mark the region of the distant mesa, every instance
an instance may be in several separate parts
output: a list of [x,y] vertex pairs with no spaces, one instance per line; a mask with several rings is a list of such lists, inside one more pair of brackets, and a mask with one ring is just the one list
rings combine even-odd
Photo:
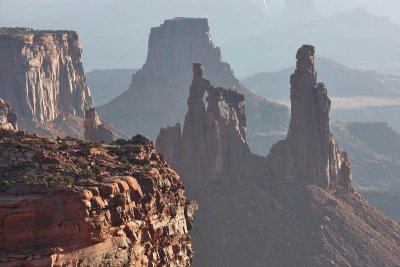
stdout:
[[233,89],[244,95],[246,102],[248,140],[251,149],[264,154],[268,146],[283,136],[277,133],[285,132],[289,121],[289,112],[286,106],[277,104],[257,95],[252,91],[242,85],[234,75],[233,71],[229,64],[223,61],[220,48],[213,43],[207,18],[177,18],[167,20],[160,26],[151,29],[149,38],[147,59],[143,67],[132,76],[132,82],[128,90],[107,104],[96,108],[101,117],[110,122],[115,126],[127,133],[132,134],[140,133],[155,139],[161,127],[168,125],[174,125],[177,121],[183,126],[183,115],[187,111],[186,101],[189,95],[188,91],[193,75],[191,70],[193,63],[201,63],[204,68],[204,76],[213,86]]

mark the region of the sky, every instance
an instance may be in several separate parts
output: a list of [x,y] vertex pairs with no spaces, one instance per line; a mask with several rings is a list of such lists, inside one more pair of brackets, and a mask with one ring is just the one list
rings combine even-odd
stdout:
[[[283,10],[284,0],[254,0],[109,0],[0,0],[0,25],[12,27],[21,26],[39,29],[70,29],[78,31],[84,53],[84,65],[87,72],[93,69],[122,68],[139,68],[144,63],[147,52],[147,41],[150,28],[160,25],[165,19],[172,18],[176,16],[195,17],[205,17],[209,18],[213,39],[216,44],[221,47],[225,59],[239,65],[239,61],[235,62],[235,53],[241,53],[230,48],[241,39],[257,35],[265,22],[265,18],[269,16],[275,16]],[[361,5],[372,14],[389,17],[392,21],[400,24],[400,0],[315,0],[315,4],[318,11],[327,16],[337,11],[352,10]]]

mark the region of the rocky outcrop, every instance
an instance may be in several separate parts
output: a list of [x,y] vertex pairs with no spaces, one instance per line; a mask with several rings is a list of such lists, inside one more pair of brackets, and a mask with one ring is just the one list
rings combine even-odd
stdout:
[[291,111],[292,115],[288,133],[286,140],[280,142],[272,147],[271,151],[267,159],[270,176],[274,178],[276,183],[295,182],[301,182],[311,185],[317,185],[325,189],[335,189],[337,185],[351,190],[351,169],[346,152],[341,153],[329,129],[329,114],[331,106],[331,102],[327,95],[327,89],[324,84],[317,82],[317,75],[314,65],[314,56],[315,52],[314,47],[306,45],[298,50],[297,55],[297,63],[295,72],[291,77]]
[[196,203],[187,201],[184,195],[184,189],[179,177],[156,152],[152,143],[142,136],[137,136],[128,141],[119,140],[117,144],[102,147],[95,144],[69,139],[53,141],[23,132],[0,131],[0,266],[189,266],[192,261],[193,254],[190,237],[188,233],[192,226],[193,214],[197,207]]
[[94,107],[85,111],[84,132],[84,136],[85,140],[90,141],[97,141],[101,142],[110,143],[114,140],[114,136],[112,130],[107,126],[101,123],[100,119]]
[[[129,90],[109,103],[97,109],[101,117],[110,122],[115,126],[130,134],[140,133],[155,139],[161,126],[173,125],[177,122],[183,123],[183,116],[187,110],[186,102],[189,96],[187,88],[191,85],[192,75],[191,69],[193,63],[201,63],[204,67],[204,77],[209,80],[213,86],[233,89],[244,95],[247,103],[249,138],[252,150],[262,146],[262,151],[266,151],[266,144],[258,142],[257,136],[273,136],[278,131],[286,131],[289,119],[289,112],[285,106],[276,104],[258,96],[252,91],[240,84],[234,75],[233,71],[229,64],[223,61],[220,48],[216,47],[211,38],[209,25],[207,19],[197,18],[174,18],[166,21],[158,27],[152,28],[150,33],[147,59],[141,70],[137,71],[133,76]],[[136,116],[139,112],[142,116]],[[278,140],[273,138],[274,142]]]
[[[186,113],[182,136],[180,136],[180,125],[178,124],[174,127],[162,128],[157,139],[157,148],[182,175],[205,179],[214,177],[231,168],[242,161],[251,154],[246,137],[246,122],[245,113],[244,96],[236,91],[213,87],[208,80],[203,78],[203,69],[201,65],[197,63],[193,65],[193,78],[187,103],[188,107],[188,112]],[[208,104],[207,109],[204,102],[204,96],[207,91],[208,95],[206,99]]]
[[8,103],[2,99],[0,97],[0,129],[7,130],[17,130],[17,122],[18,118],[16,113],[13,107]]

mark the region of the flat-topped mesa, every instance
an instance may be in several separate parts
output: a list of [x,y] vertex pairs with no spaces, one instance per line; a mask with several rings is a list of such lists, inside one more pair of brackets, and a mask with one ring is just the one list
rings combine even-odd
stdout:
[[110,143],[114,140],[114,136],[112,130],[108,127],[106,125],[102,124],[100,119],[95,109],[96,108],[91,108],[85,111],[84,132],[84,137],[86,141],[97,141],[101,142]]
[[[202,77],[203,71],[202,65],[197,63],[193,65],[193,78],[188,100],[188,111],[185,117],[185,121],[182,133],[180,137],[180,125],[178,124],[174,127],[162,128],[157,139],[157,147],[161,153],[165,155],[170,164],[176,168],[184,177],[199,178],[205,179],[212,178],[221,173],[227,170],[232,166],[238,163],[251,153],[246,141],[246,122],[245,113],[244,96],[232,90],[228,90],[223,88],[215,88],[211,86],[210,82]],[[206,110],[204,100],[204,96],[207,91],[208,96],[207,99],[208,106]]]
[[0,98],[0,130],[18,130],[17,124],[18,118],[16,112],[12,106],[4,100]]
[[64,114],[69,114],[83,117],[85,110],[93,106],[89,89],[86,83],[82,62],[82,52],[77,33],[72,31],[37,31],[27,28],[0,28],[0,73],[0,96],[14,106],[21,120],[40,122],[49,122]]
[[329,189],[334,190],[338,185],[347,189],[352,189],[351,182],[351,169],[346,152],[341,153],[335,140],[329,129],[329,117],[331,102],[327,95],[327,89],[324,84],[317,82],[317,75],[314,65],[314,58],[315,50],[313,46],[305,45],[298,50],[297,57],[297,66],[295,72],[291,77],[291,120],[288,133],[286,140],[280,142],[272,147],[271,152],[267,159],[267,165],[274,183],[287,182],[301,182],[308,184],[317,185],[325,189]]

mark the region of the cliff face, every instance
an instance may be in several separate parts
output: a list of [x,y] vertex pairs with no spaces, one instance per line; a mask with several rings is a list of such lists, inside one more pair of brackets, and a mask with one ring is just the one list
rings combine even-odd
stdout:
[[[207,19],[175,18],[164,22],[160,27],[152,28],[149,39],[147,60],[141,69],[133,75],[129,90],[109,103],[97,109],[103,118],[124,131],[131,134],[141,133],[152,138],[156,137],[160,128],[165,125],[172,125],[178,122],[183,123],[182,114],[187,113],[186,101],[189,96],[187,88],[190,86],[192,78],[191,68],[193,63],[201,63],[204,67],[204,76],[210,81],[213,86],[234,89],[245,96],[247,103],[249,135],[249,143],[255,148],[261,144],[255,144],[256,140],[255,136],[279,130],[285,131],[289,120],[289,114],[286,107],[276,104],[256,95],[252,91],[240,84],[234,75],[230,65],[223,61],[220,49],[213,44]],[[263,142],[263,153],[267,147]],[[144,115],[136,116],[137,112]]]
[[0,60],[2,64],[0,68],[0,95],[13,105],[21,118],[31,119],[41,122],[52,121],[62,113],[69,113],[75,115],[84,116],[84,110],[92,106],[92,102],[89,90],[85,80],[81,57],[82,53],[77,34],[73,32],[63,31],[35,31],[31,29],[17,28],[0,28]]
[[2,99],[0,97],[0,129],[7,130],[17,130],[17,122],[18,118],[16,113],[13,107],[8,103]]
[[[193,64],[193,78],[187,103],[188,107],[183,128],[182,136],[180,136],[180,124],[174,127],[162,128],[157,139],[157,147],[160,152],[165,154],[170,163],[184,176],[189,175],[194,178],[201,178],[205,179],[213,177],[229,169],[242,161],[251,154],[246,139],[246,124],[244,100],[244,96],[234,91],[221,88],[216,88],[211,85],[209,81],[203,78],[203,69],[201,64]],[[208,104],[207,109],[203,100],[206,91],[208,95],[206,99]]]
[[112,130],[107,126],[101,123],[100,119],[94,107],[90,109],[85,111],[84,132],[84,136],[85,140],[90,141],[98,141],[107,143],[111,143],[114,139],[114,136]]
[[173,266],[189,266],[193,256],[190,237],[188,233],[192,225],[193,213],[197,207],[196,203],[187,201],[184,195],[184,189],[179,177],[156,152],[151,142],[141,136],[106,147],[96,147],[94,143],[87,143],[71,139],[53,141],[23,132],[0,131],[0,266]]
[[307,184],[317,185],[325,189],[335,189],[336,186],[341,186],[351,190],[351,173],[350,164],[346,153],[341,153],[329,129],[329,115],[331,103],[327,95],[327,88],[321,83],[317,83],[317,75],[314,65],[314,47],[310,46],[303,46],[297,53],[297,64],[295,72],[291,77],[291,111],[292,115],[288,134],[286,140],[280,142],[272,147],[271,152],[268,156],[268,166],[271,176],[277,179],[276,183],[285,182],[301,181]]

